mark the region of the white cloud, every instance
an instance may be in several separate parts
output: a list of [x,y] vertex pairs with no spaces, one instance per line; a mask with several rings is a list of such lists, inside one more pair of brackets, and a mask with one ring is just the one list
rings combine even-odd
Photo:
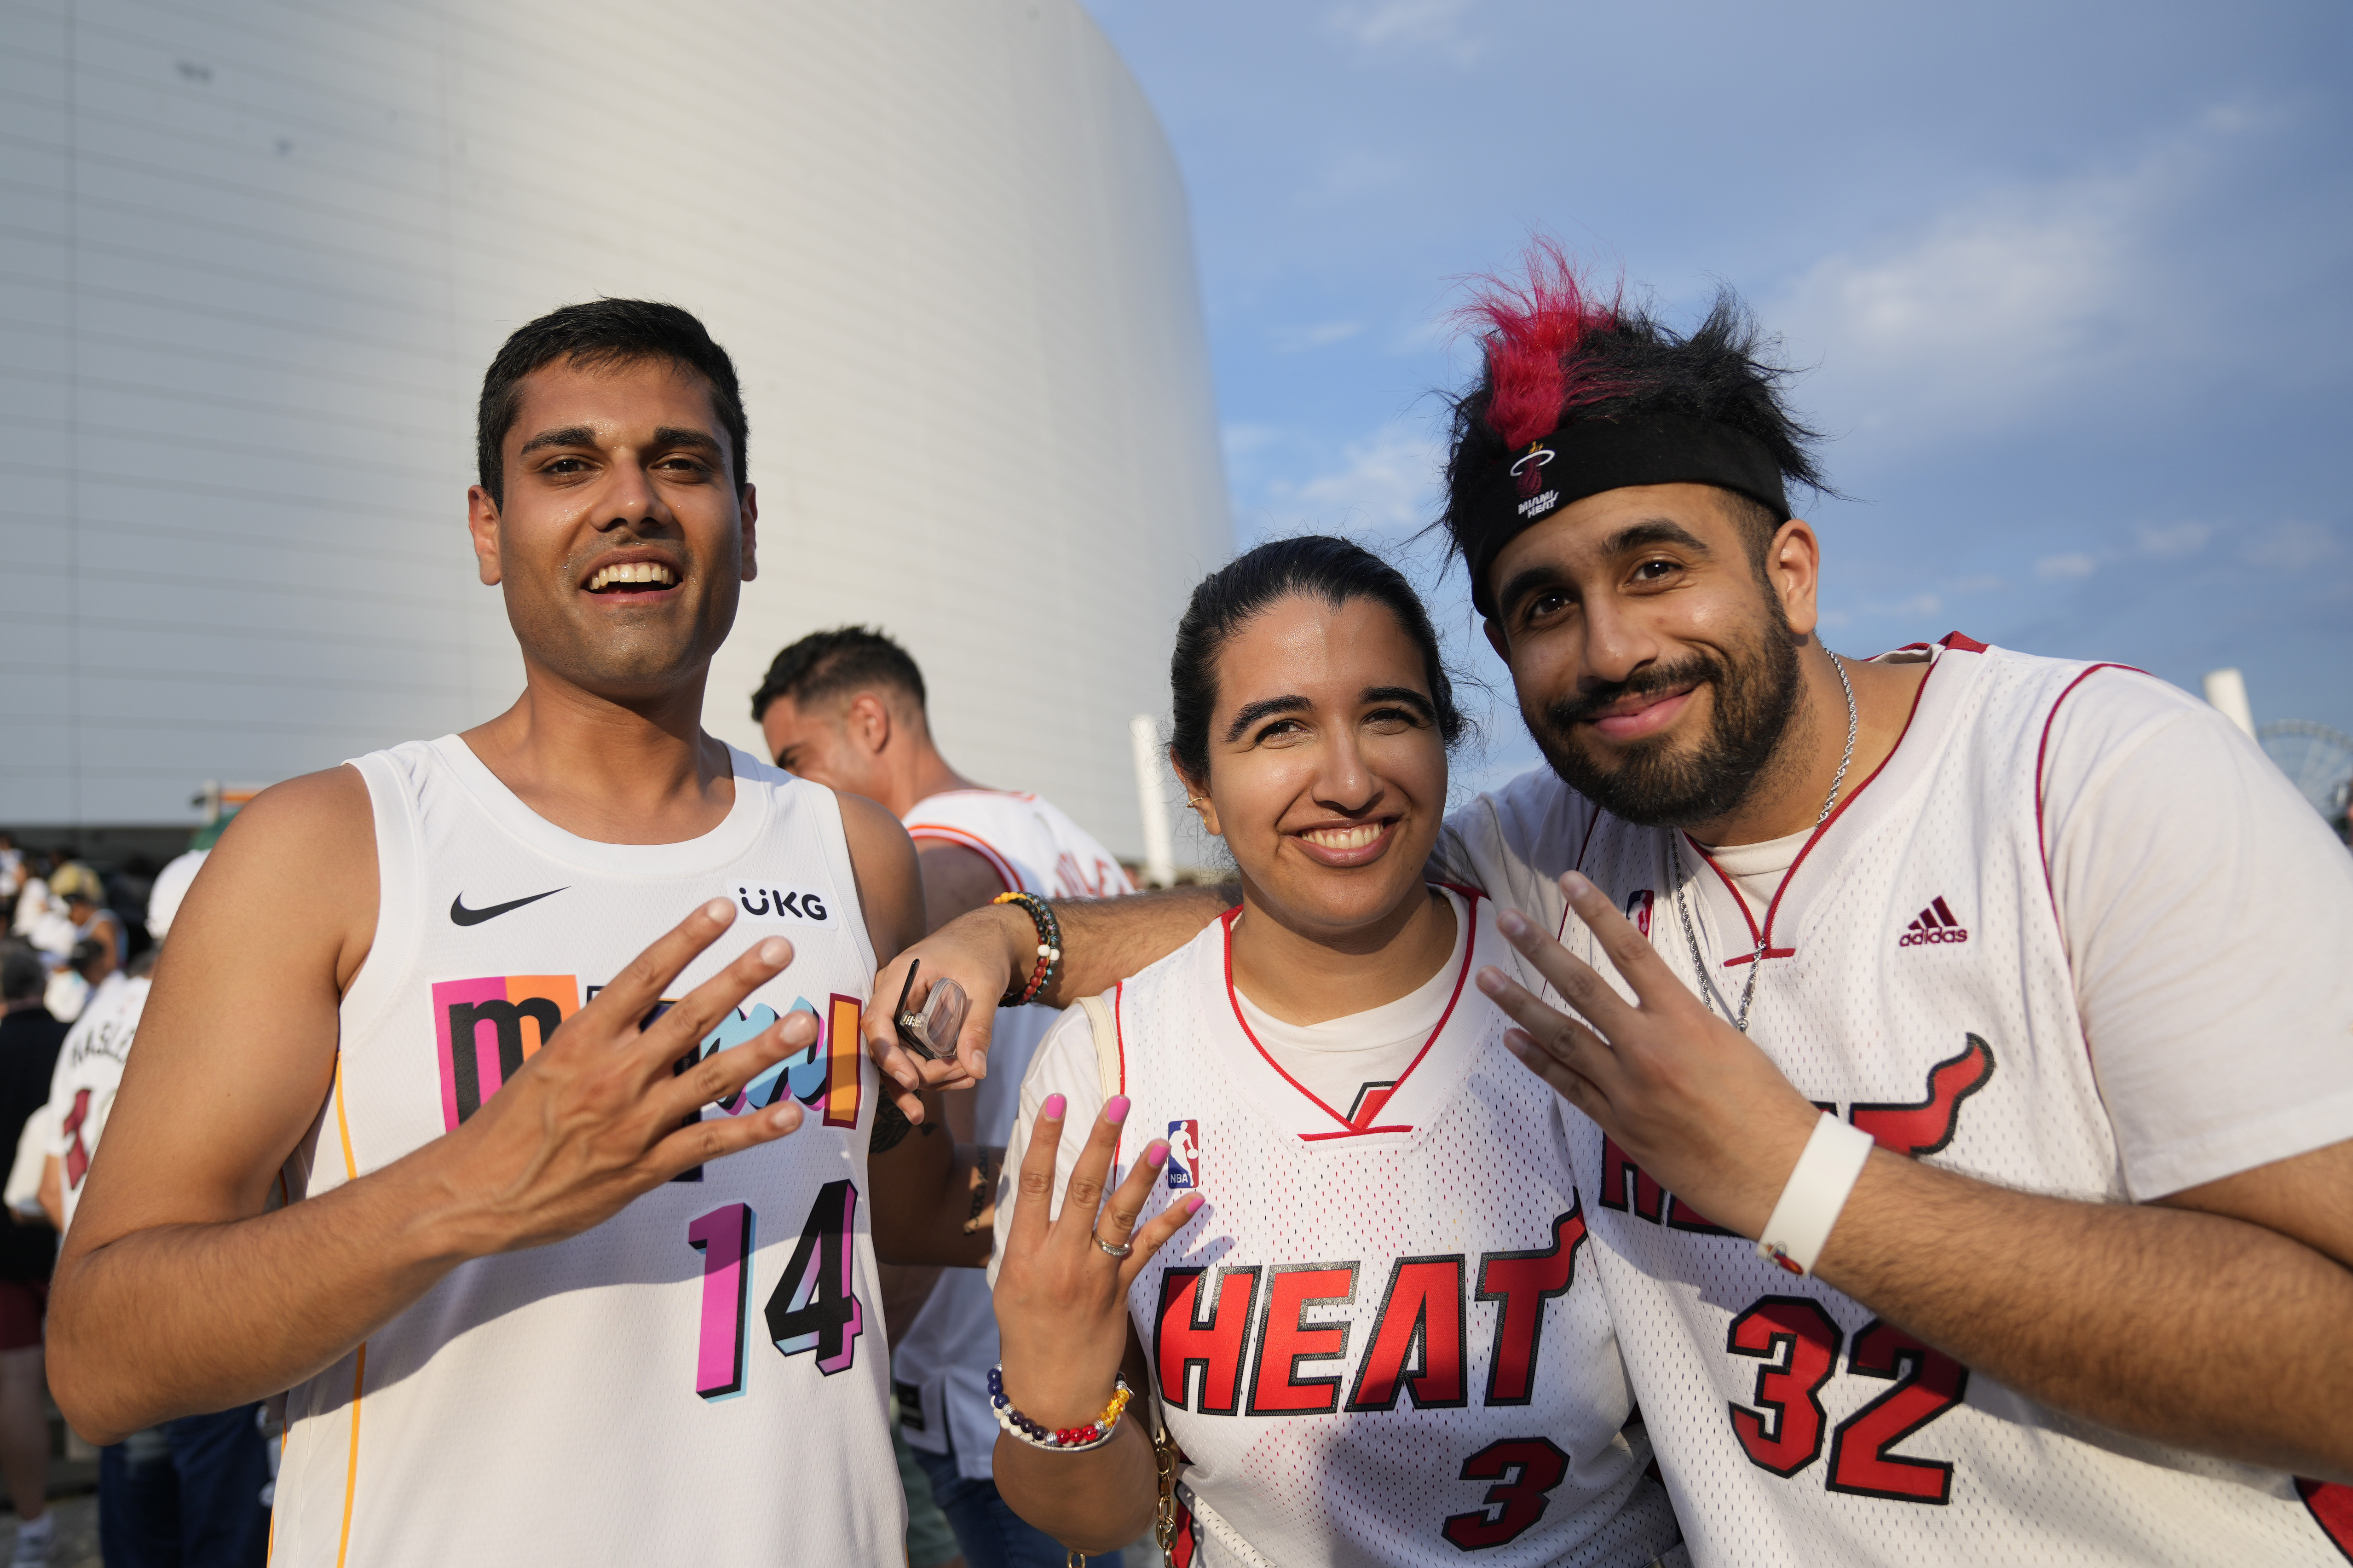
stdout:
[[2337,553],[2338,542],[2332,530],[2321,523],[2301,521],[2288,521],[2272,524],[2251,540],[2242,553],[2253,564],[2293,571],[2306,571],[2327,561]]
[[1301,327],[1278,328],[1271,335],[1277,353],[1293,353],[1342,342],[1359,335],[1364,330],[1361,321],[1344,321]]
[[2066,394],[2095,383],[2113,384],[2202,351],[2221,327],[2186,310],[2176,231],[2254,115],[2210,111],[2130,167],[1997,187],[1914,226],[1821,258],[1788,284],[1762,314],[1783,328],[1793,360],[1820,365],[1807,394],[1833,429],[1873,432],[1879,444],[1938,441],[2022,422]]
[[2164,525],[2144,525],[2136,531],[2136,546],[2141,553],[2162,559],[2185,557],[2201,552],[2213,534],[2212,527],[2200,521],[2184,521]]
[[1263,424],[1229,423],[1221,426],[1221,442],[1229,460],[1260,451],[1276,443],[1285,434],[1280,426]]
[[2088,577],[2097,570],[2098,563],[2093,555],[2079,551],[2045,556],[2038,560],[2035,566],[2036,576],[2047,581],[2072,581]]
[[1276,481],[1268,485],[1266,503],[1258,509],[1276,531],[1296,527],[1332,529],[1372,529],[1388,534],[1418,530],[1434,516],[1436,486],[1444,451],[1433,437],[1394,423],[1345,447],[1343,465],[1300,482]]
[[1451,56],[1460,66],[1473,63],[1480,51],[1480,41],[1466,35],[1463,25],[1475,0],[1377,0],[1373,4],[1340,5],[1328,15],[1329,25],[1367,51],[1395,46],[1438,49]]

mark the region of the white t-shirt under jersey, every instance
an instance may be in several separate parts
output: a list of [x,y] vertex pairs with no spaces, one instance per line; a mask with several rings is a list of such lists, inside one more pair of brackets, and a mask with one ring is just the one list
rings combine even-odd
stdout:
[[[1451,1003],[1468,931],[1467,923],[1458,918],[1451,954],[1431,977],[1407,995],[1379,1006],[1314,1025],[1289,1025],[1267,1013],[1237,987],[1236,998],[1244,1021],[1282,1069],[1323,1102],[1354,1121],[1366,1098],[1395,1084],[1427,1042]],[[1065,1013],[1037,1052],[1029,1080],[1038,1087],[1033,1095],[1025,1083],[1023,1100],[1031,1110],[1048,1093],[1063,1092],[1069,1099],[1067,1127],[1088,1128],[1103,1107],[1094,1046],[1082,1012],[1074,1007]],[[1058,1189],[1084,1139],[1075,1134],[1067,1139],[1058,1175]],[[1008,1171],[1018,1169],[1018,1157],[1008,1153]]]

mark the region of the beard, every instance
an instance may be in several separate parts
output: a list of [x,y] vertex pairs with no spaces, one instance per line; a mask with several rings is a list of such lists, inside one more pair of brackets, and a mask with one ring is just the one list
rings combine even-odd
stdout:
[[[1614,816],[1641,826],[1683,826],[1716,820],[1735,810],[1770,777],[1785,733],[1802,700],[1797,638],[1776,604],[1769,603],[1771,619],[1747,645],[1731,650],[1730,660],[1699,651],[1673,665],[1648,667],[1624,681],[1581,692],[1544,708],[1522,711],[1546,761],[1564,782]],[[1599,761],[1577,737],[1577,727],[1623,697],[1702,685],[1712,687],[1714,697],[1708,730],[1695,742],[1669,733],[1648,737],[1619,751],[1613,764]]]

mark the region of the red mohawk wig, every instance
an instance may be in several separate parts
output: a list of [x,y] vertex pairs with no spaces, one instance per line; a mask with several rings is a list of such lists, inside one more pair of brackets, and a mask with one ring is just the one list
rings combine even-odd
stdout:
[[1577,353],[1588,334],[1613,331],[1619,325],[1622,289],[1601,303],[1579,276],[1577,266],[1556,240],[1541,235],[1533,239],[1524,259],[1525,281],[1514,282],[1491,277],[1473,284],[1473,299],[1456,315],[1461,325],[1482,333],[1491,395],[1482,413],[1506,448],[1517,448],[1541,439],[1557,427],[1567,411],[1620,395],[1629,389]]

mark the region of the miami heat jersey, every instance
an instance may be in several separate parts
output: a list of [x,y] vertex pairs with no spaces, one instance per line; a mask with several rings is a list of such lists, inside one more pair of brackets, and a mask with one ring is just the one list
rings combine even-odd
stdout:
[[[997,1428],[987,1392],[987,1374],[998,1357],[998,1339],[988,1279],[977,1269],[946,1269],[896,1347],[893,1361],[902,1429],[910,1447],[955,1455],[961,1475],[989,1479]],[[1060,810],[1032,794],[968,788],[930,795],[917,802],[902,819],[920,850],[944,844],[967,849],[986,859],[1008,891],[1025,891],[1058,900],[1132,894],[1134,886],[1113,856]],[[997,1009],[993,1026],[988,1076],[973,1092],[976,1140],[982,1146],[1003,1146],[1011,1131],[1024,1074],[1039,1043],[1061,1014],[1058,1009],[1029,1006]]]
[[1186,1564],[1458,1564],[1468,1553],[1494,1565],[1650,1565],[1678,1536],[1639,1427],[1628,1429],[1630,1396],[1592,1258],[1558,1100],[1502,1047],[1506,1020],[1467,980],[1504,950],[1484,900],[1453,896],[1458,920],[1476,922],[1454,974],[1454,1003],[1390,1095],[1354,1121],[1298,1089],[1251,1037],[1235,1004],[1228,950],[1233,914],[1118,989],[1113,1008],[1129,1113],[1125,1149],[1164,1135],[1176,1151],[1145,1213],[1198,1189],[1209,1203],[1135,1279],[1129,1306],[1187,1463],[1181,1489],[1189,1511],[1175,1561]]
[[796,957],[700,1044],[703,1054],[751,1038],[791,1008],[817,1015],[818,1040],[703,1116],[738,1115],[792,1095],[807,1116],[792,1135],[692,1170],[566,1242],[466,1262],[345,1359],[293,1390],[275,1512],[273,1563],[310,1567],[471,1563],[881,1563],[899,1559],[904,1509],[885,1420],[886,1363],[872,1282],[867,1150],[877,1090],[857,1032],[874,968],[835,797],[732,749],[735,801],[719,827],[681,844],[612,845],[577,838],[533,813],[454,735],[358,759],[373,805],[381,898],[374,946],[341,1005],[341,1058],[315,1141],[289,1175],[296,1197],[323,1193],[395,1161],[460,1125],[646,945],[714,896],[736,905],[735,923],[672,984],[680,997],[762,937],[788,937]]
[[[2088,667],[2011,654],[1954,637],[1937,650],[1898,749],[1840,808],[1799,857],[1760,921],[1693,841],[1605,815],[1546,775],[1517,800],[1525,852],[1489,862],[1480,879],[1533,913],[1558,872],[1578,868],[1637,923],[1685,984],[1736,1011],[1760,935],[1767,945],[1748,1032],[1801,1093],[1903,1154],[2019,1189],[2089,1201],[2128,1202],[2126,1176],[2085,1035],[2044,858],[2039,784],[2052,714]],[[2144,1565],[2315,1564],[2342,1561],[2291,1478],[2112,1434],[2052,1411],[1968,1370],[1822,1283],[1787,1273],[1655,1182],[1584,1118],[1570,1114],[1570,1143],[1603,1284],[1639,1403],[1697,1563],[1812,1567],[1818,1563]],[[1556,891],[1548,907],[1569,950],[1614,978],[1609,962]],[[1476,805],[1457,845],[1496,838],[1481,833],[1514,803]]]

